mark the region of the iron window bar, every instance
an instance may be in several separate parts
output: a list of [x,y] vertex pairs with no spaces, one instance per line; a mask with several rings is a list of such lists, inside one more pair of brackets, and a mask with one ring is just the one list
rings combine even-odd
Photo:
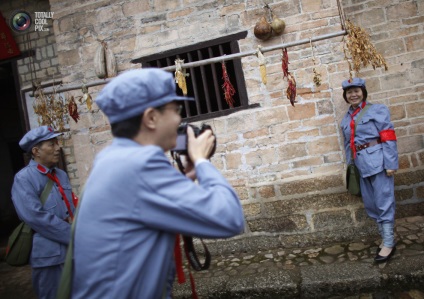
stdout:
[[[347,34],[347,30],[343,30],[328,34],[327,34],[292,42],[280,44],[273,46],[260,48],[262,53],[268,52],[280,49],[292,47],[332,38],[340,36],[343,36]],[[192,62],[182,63],[181,65],[184,69],[197,67],[206,65],[225,61],[248,56],[252,55],[256,55],[257,50],[248,51],[211,58]],[[62,92],[80,89],[84,86],[91,87],[101,85],[109,82],[114,78],[109,78],[105,79],[93,81],[85,84],[72,84],[54,89],[53,88],[43,91],[44,94],[51,94],[55,92]],[[175,65],[171,65],[173,66],[162,67],[163,70],[170,71],[175,71],[176,67]],[[30,96],[34,96],[33,92]]]

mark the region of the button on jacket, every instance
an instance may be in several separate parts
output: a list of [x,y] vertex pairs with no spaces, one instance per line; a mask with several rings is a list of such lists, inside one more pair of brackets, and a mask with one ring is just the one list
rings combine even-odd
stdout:
[[221,174],[208,162],[201,163],[196,166],[198,185],[192,182],[174,168],[161,148],[153,145],[143,146],[129,139],[115,138],[112,144],[97,156],[86,184],[76,222],[74,255],[75,265],[73,280],[73,298],[163,298],[166,289],[166,298],[170,298],[170,288],[169,281],[173,280],[174,268],[173,249],[177,233],[206,238],[221,238],[233,236],[242,232],[244,225],[244,219],[240,202],[235,192]]
[[[68,211],[57,186],[54,182],[52,189],[43,207],[40,198],[41,194],[49,179],[46,174],[51,170],[31,160],[29,164],[17,173],[15,177],[12,189],[12,199],[17,213],[20,219],[29,225],[35,232],[33,238],[33,245],[31,254],[30,263],[33,268],[52,266],[64,263],[67,246],[69,242],[71,225],[65,219],[69,216]],[[71,211],[75,210],[72,201],[72,192],[69,180],[65,172],[57,168],[54,168],[71,206]]]
[[[398,169],[398,158],[397,145],[396,141],[389,141],[369,147],[357,152],[357,156],[355,159],[355,163],[359,170],[363,178],[371,176],[381,172],[386,169],[394,170]],[[359,123],[356,122],[359,112],[354,118],[356,123],[355,138],[355,145],[361,145],[375,140],[380,137],[379,133],[384,130],[393,129],[393,125],[390,121],[390,112],[386,105],[378,104],[372,104],[362,116]],[[341,127],[343,133],[346,158],[348,165],[351,160],[351,150],[350,145],[351,127],[350,129],[351,116],[354,110],[351,106],[342,120]]]

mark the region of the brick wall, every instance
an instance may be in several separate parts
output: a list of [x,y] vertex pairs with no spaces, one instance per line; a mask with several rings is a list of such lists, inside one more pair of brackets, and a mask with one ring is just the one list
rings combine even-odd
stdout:
[[[268,83],[265,87],[261,82],[257,58],[253,56],[243,58],[242,63],[250,104],[257,103],[261,106],[208,121],[217,134],[219,145],[212,162],[220,169],[238,192],[243,204],[248,225],[244,235],[233,239],[232,248],[301,245],[345,239],[376,232],[365,215],[360,199],[346,195],[344,184],[344,156],[339,122],[348,108],[342,97],[341,82],[348,77],[348,67],[341,49],[341,37],[313,43],[316,61],[314,66],[310,44],[289,48],[290,69],[297,81],[298,93],[297,102],[293,108],[285,96],[287,82],[282,78],[280,50],[266,53],[267,61]],[[119,71],[141,67],[130,63],[131,59],[247,30],[249,35],[240,44],[241,51],[255,50],[259,44],[265,47],[312,37],[341,30],[336,0],[296,0],[274,1],[270,4],[275,14],[286,22],[285,34],[263,42],[253,36],[253,26],[265,12],[257,1],[167,1],[163,0],[119,1],[108,0],[90,1],[50,0],[51,10],[55,12],[54,30],[61,73],[65,84],[94,80],[93,57],[99,41],[104,40],[116,55]],[[412,215],[424,212],[424,124],[424,63],[423,36],[424,3],[419,0],[342,0],[346,16],[370,32],[373,42],[388,62],[389,70],[366,68],[359,74],[366,79],[370,102],[389,105],[398,136],[401,169],[396,176],[396,190],[398,203],[398,216]],[[75,174],[73,185],[83,184],[88,175],[94,155],[111,142],[108,121],[96,107],[89,112],[84,105],[79,105],[81,120],[75,124],[71,119],[67,155],[68,166]],[[316,87],[313,83],[313,67],[318,69],[322,76],[322,86]],[[94,98],[102,86],[89,89]]]

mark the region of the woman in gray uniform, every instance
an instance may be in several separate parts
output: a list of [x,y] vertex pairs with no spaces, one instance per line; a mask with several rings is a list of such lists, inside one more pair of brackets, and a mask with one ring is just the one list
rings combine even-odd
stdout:
[[[367,215],[377,222],[378,228],[383,241],[376,253],[375,261],[380,263],[389,260],[395,252],[394,229],[395,206],[394,189],[394,174],[398,167],[398,155],[395,131],[391,122],[389,109],[384,105],[367,103],[367,92],[364,79],[354,78],[342,82],[343,97],[350,106],[341,123],[341,128],[343,133],[347,164],[349,164],[352,158],[360,173],[360,188]],[[361,115],[359,122],[355,120]],[[362,109],[366,110],[361,114]]]

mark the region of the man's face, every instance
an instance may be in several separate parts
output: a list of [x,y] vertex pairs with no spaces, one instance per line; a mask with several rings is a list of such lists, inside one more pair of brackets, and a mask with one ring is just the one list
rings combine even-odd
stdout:
[[57,138],[53,138],[42,142],[38,145],[35,146],[32,150],[33,155],[36,162],[50,168],[54,166],[59,162],[60,154],[60,146],[59,146]]
[[158,140],[157,139],[158,144],[165,152],[170,150],[175,147],[176,143],[177,133],[178,126],[180,125],[181,119],[180,115],[182,107],[180,103],[175,102],[171,102],[158,109],[159,111],[159,119],[157,124]]

